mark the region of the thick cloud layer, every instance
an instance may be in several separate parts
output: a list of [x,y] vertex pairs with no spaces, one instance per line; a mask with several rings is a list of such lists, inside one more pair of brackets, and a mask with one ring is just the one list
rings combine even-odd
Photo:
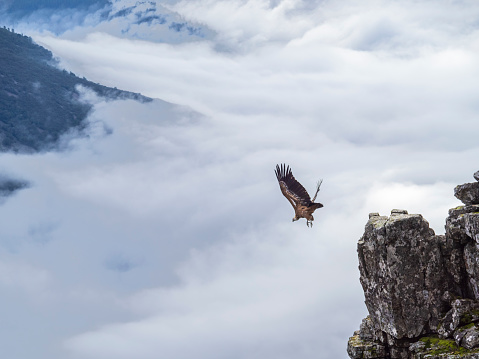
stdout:
[[[187,21],[181,15],[154,1],[120,0],[93,0],[87,3],[69,2],[69,3],[45,1],[47,4],[33,2],[29,5],[17,3],[10,7],[0,7],[0,14],[5,24],[14,28],[21,32],[33,29],[39,32],[56,34],[68,39],[80,39],[94,32],[100,32],[119,37],[165,43],[179,43],[202,40],[210,38],[214,35],[214,31],[199,23],[192,21]],[[23,8],[23,12],[18,10]]]
[[[31,185],[7,200],[0,208],[5,223],[0,230],[2,273],[0,283],[7,304],[1,312],[7,320],[0,327],[10,357],[35,358],[286,358],[347,358],[345,343],[366,313],[357,272],[356,244],[370,211],[386,214],[393,208],[406,208],[411,213],[422,213],[437,233],[441,233],[448,208],[459,204],[452,194],[454,185],[471,181],[479,157],[477,110],[478,35],[475,21],[479,6],[472,2],[381,2],[343,3],[288,1],[227,1],[200,0],[161,3],[186,21],[200,23],[217,34],[211,39],[174,45],[116,36],[87,27],[75,27],[60,37],[25,29],[34,39],[54,52],[66,69],[94,81],[179,104],[156,101],[145,105],[130,101],[104,102],[85,91],[84,99],[95,103],[89,138],[66,137],[64,152],[29,156],[1,155],[0,165],[10,177],[28,180]],[[326,206],[316,212],[314,228],[307,228],[304,221],[292,223],[293,210],[281,194],[272,169],[279,161],[290,164],[297,179],[311,192],[318,178],[325,179],[318,199]],[[31,345],[18,346],[19,337]]]

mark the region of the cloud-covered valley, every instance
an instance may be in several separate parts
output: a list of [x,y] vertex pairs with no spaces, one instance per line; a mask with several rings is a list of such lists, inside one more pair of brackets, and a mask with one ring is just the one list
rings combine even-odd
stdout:
[[[84,91],[84,100],[94,103],[88,136],[66,135],[64,151],[29,155],[1,154],[0,167],[11,177],[29,180],[29,187],[17,192],[0,207],[3,224],[0,230],[0,287],[5,299],[0,330],[4,346],[12,358],[249,358],[346,358],[346,341],[366,314],[357,266],[356,245],[371,211],[386,214],[393,208],[405,208],[411,213],[422,213],[437,233],[442,233],[447,210],[459,203],[453,196],[454,185],[471,181],[479,159],[477,94],[478,44],[477,19],[479,8],[474,2],[380,2],[266,1],[164,1],[160,5],[186,22],[208,29],[210,36],[192,41],[160,42],[151,27],[151,40],[116,31],[120,18],[97,23],[98,11],[62,32],[40,31],[26,21],[15,26],[58,56],[61,66],[93,81],[156,98],[153,102],[104,101]],[[315,226],[309,230],[303,221],[292,223],[293,210],[281,194],[273,170],[280,161],[291,165],[296,178],[311,192],[318,178],[324,179],[318,200],[326,205],[315,213]],[[128,2],[116,1],[114,7],[133,6]],[[30,345],[18,346],[19,338]]]

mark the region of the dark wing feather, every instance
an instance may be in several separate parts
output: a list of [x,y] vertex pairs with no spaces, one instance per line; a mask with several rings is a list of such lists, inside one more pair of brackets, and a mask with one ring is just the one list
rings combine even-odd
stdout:
[[308,206],[312,203],[309,195],[304,187],[297,181],[293,175],[291,169],[287,166],[281,163],[281,166],[277,165],[275,172],[283,194],[286,198],[291,199],[297,204]]

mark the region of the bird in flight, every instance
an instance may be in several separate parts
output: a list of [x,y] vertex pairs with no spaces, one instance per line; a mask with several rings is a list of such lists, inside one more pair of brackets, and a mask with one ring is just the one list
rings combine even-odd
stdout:
[[295,179],[289,166],[282,164],[280,165],[276,165],[275,173],[279,183],[281,191],[288,201],[290,202],[294,209],[295,215],[292,220],[293,222],[305,217],[307,221],[307,226],[313,225],[314,218],[312,214],[317,209],[323,207],[323,204],[319,203],[314,203],[321,186],[322,180],[318,181],[316,188],[316,192],[312,200],[304,187]]

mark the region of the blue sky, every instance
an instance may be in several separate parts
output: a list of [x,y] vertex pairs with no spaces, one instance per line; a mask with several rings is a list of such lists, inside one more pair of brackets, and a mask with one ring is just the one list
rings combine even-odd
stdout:
[[[70,10],[33,12],[14,26],[54,53],[63,68],[94,81],[158,99],[145,105],[131,101],[105,102],[84,89],[83,100],[95,104],[88,138],[78,138],[73,132],[64,138],[67,150],[57,153],[0,156],[0,167],[10,176],[26,179],[32,184],[0,206],[4,223],[0,229],[0,290],[4,299],[0,329],[3,347],[9,358],[175,358],[299,358],[346,358],[346,342],[366,314],[357,266],[356,247],[370,212],[388,213],[396,207],[423,214],[437,234],[442,234],[447,209],[460,204],[453,196],[454,185],[472,181],[479,157],[477,107],[478,80],[479,6],[473,1],[331,2],[318,1],[204,0],[143,3],[120,0],[99,11]],[[312,230],[302,221],[292,223],[293,210],[280,192],[273,170],[280,161],[290,164],[297,179],[311,192],[320,177],[324,180],[318,199],[326,206],[316,212]],[[105,9],[112,13],[138,5],[127,17],[104,17]],[[152,13],[158,21],[137,21]],[[172,24],[185,23],[184,31],[177,32]],[[202,32],[190,35],[187,26]]]

